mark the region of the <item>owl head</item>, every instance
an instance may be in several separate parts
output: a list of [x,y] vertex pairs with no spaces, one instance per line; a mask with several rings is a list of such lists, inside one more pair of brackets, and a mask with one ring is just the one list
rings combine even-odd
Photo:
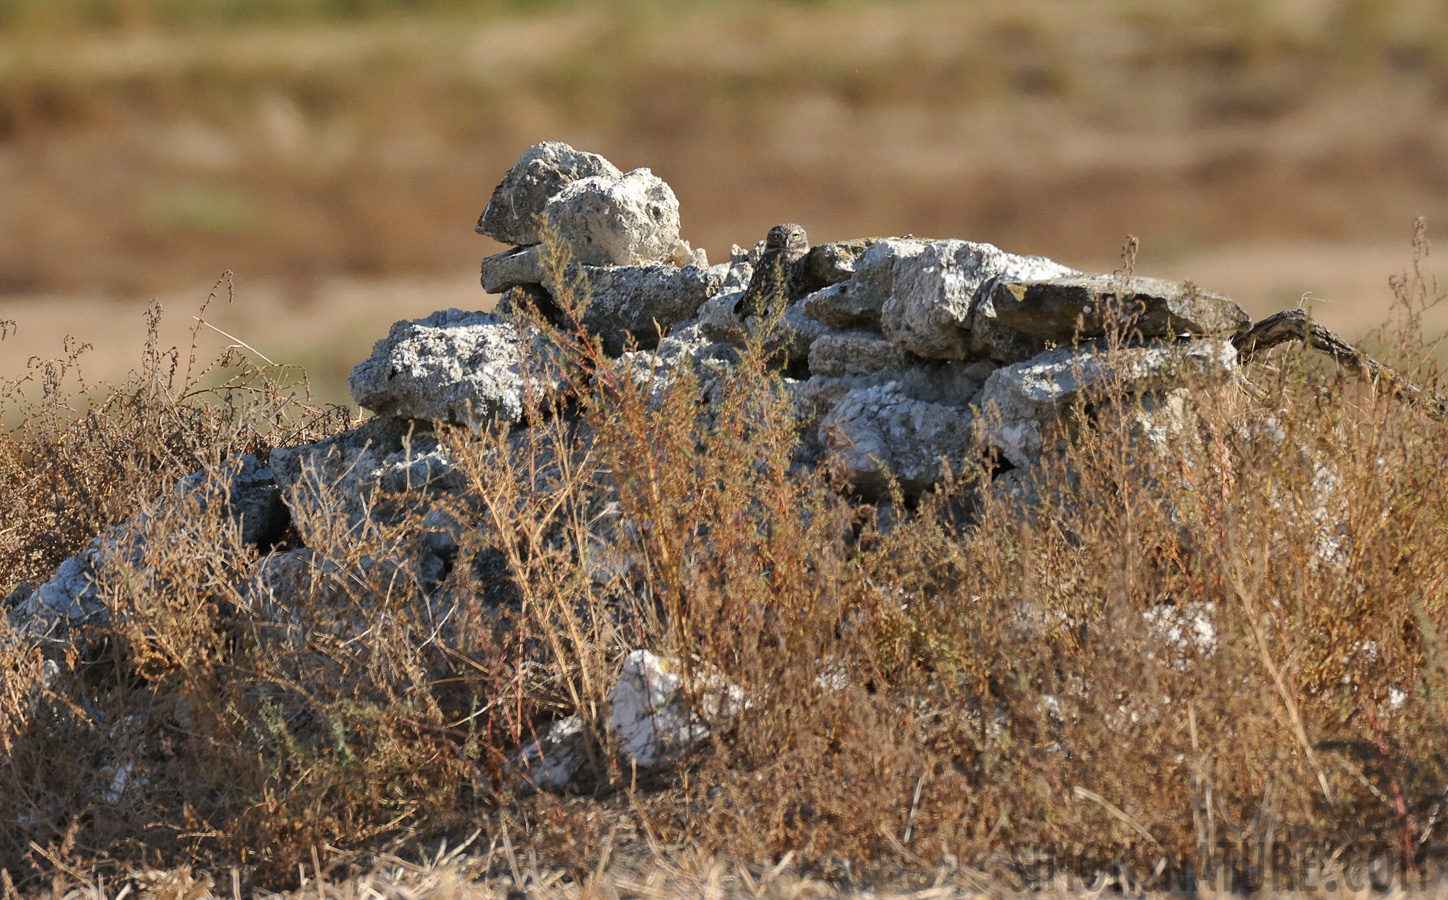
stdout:
[[792,223],[786,223],[773,226],[767,234],[765,244],[765,251],[781,250],[801,253],[806,252],[809,248],[806,232],[802,226]]

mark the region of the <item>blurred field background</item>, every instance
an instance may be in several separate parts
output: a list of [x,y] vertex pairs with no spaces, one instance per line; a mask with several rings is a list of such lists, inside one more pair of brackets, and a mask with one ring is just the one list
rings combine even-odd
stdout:
[[[601,153],[624,169],[647,165],[670,183],[681,201],[685,237],[717,261],[784,219],[804,223],[813,241],[890,233],[981,240],[1109,272],[1127,233],[1141,238],[1138,273],[1187,278],[1237,297],[1255,316],[1310,300],[1319,319],[1355,338],[1383,320],[1391,295],[1386,280],[1409,263],[1413,217],[1427,215],[1430,237],[1448,234],[1448,0],[812,0],[532,2],[516,0],[0,0],[0,316],[19,326],[0,346],[0,376],[23,373],[31,355],[56,356],[67,332],[95,345],[84,368],[90,380],[117,377],[138,359],[146,300],[159,295],[177,341],[221,272],[235,272],[236,302],[211,307],[206,318],[276,361],[305,365],[323,399],[346,400],[345,375],[395,319],[490,303],[477,285],[477,259],[500,248],[471,230],[494,185],[525,146],[549,138]],[[227,343],[213,333],[202,350]]]

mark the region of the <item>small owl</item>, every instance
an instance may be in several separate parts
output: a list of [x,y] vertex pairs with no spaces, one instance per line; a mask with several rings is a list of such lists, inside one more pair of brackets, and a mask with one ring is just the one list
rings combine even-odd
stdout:
[[764,251],[754,270],[750,282],[734,310],[741,319],[762,315],[783,307],[803,294],[804,258],[810,248],[805,230],[799,224],[787,223],[774,226],[767,234]]

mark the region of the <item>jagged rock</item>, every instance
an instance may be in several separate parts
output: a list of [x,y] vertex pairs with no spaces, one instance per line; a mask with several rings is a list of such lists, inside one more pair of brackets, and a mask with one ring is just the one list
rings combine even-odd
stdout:
[[670,255],[670,259],[675,266],[682,268],[688,266],[695,266],[702,269],[709,267],[707,253],[704,248],[692,248],[688,241],[680,239],[676,243]]
[[[781,324],[780,333],[765,346],[766,352],[780,354],[784,363],[788,364],[807,359],[816,340],[830,332],[829,328],[805,314],[802,300],[798,300],[786,306]],[[751,329],[759,327],[752,318],[750,324]]]
[[123,526],[117,526],[92,539],[84,550],[64,560],[46,583],[20,596],[14,594],[7,600],[9,624],[12,628],[36,638],[61,639],[70,629],[88,622],[103,621],[108,613],[98,591],[99,570],[110,557],[121,554],[129,558],[139,558],[139,549],[130,543],[128,530]]
[[562,142],[542,142],[531,147],[515,162],[494,192],[476,227],[476,231],[506,244],[527,245],[540,244],[539,219],[549,199],[568,185],[580,179],[599,176],[616,179],[623,173],[600,155],[575,150]]
[[544,275],[539,245],[516,248],[482,259],[480,280],[483,290],[489,293],[502,293],[516,287],[543,283]]
[[[622,670],[608,696],[608,715],[606,726],[622,759],[640,768],[653,768],[669,762],[708,736],[712,727],[732,719],[750,706],[741,689],[716,675],[696,674],[692,685],[686,685],[676,661],[660,657],[647,650],[634,650],[625,658]],[[583,718],[571,716],[552,722],[537,739],[524,742],[512,759],[526,788],[559,790],[572,782],[588,762],[591,746]]]
[[1012,255],[992,245],[955,240],[935,241],[891,238],[873,241],[857,260],[853,277],[805,297],[805,312],[817,320],[838,329],[879,329],[897,346],[922,357],[946,359],[990,358],[999,361],[1019,361],[1044,349],[1039,341],[1005,326],[994,317],[986,290],[994,278],[1041,279],[1074,274],[1073,270],[1043,258]]
[[730,720],[749,706],[742,689],[715,675],[696,673],[689,691],[676,663],[641,649],[628,654],[617,682],[609,694],[608,730],[622,756],[641,768],[654,767],[669,760],[708,736],[711,726]]
[[632,171],[620,177],[596,176],[571,182],[549,200],[544,211],[545,220],[558,238],[565,262],[595,265],[643,265],[669,262],[674,248],[679,239],[679,203],[668,185],[645,168]]
[[858,261],[877,240],[868,238],[822,243],[811,248],[803,260],[803,280],[808,290],[816,290],[848,280],[854,275]]
[[880,313],[886,298],[872,290],[863,281],[847,280],[815,292],[805,297],[803,303],[805,313],[816,320],[831,327],[844,330],[859,329],[880,329]]
[[887,297],[881,308],[881,327],[886,336],[903,348],[924,357],[950,359],[997,355],[995,346],[971,343],[972,315],[982,290],[992,279],[1034,280],[1074,274],[1074,270],[1041,257],[1025,257],[1007,253],[992,245],[962,241],[890,241],[877,242],[860,261],[856,277]]
[[713,341],[704,334],[697,320],[664,337],[654,349],[624,353],[614,365],[639,385],[652,381],[652,393],[656,399],[665,387],[671,383],[680,366],[687,365],[703,380],[701,387],[706,398],[711,394],[711,378],[738,362],[737,349],[731,344]]
[[698,312],[698,324],[702,334],[712,341],[733,343],[741,340],[747,332],[744,323],[733,312],[743,295],[743,288],[730,291],[722,290],[702,304]]
[[839,399],[819,426],[829,445],[828,464],[867,498],[886,495],[892,475],[907,495],[917,495],[942,479],[947,467],[957,472],[971,451],[972,424],[976,415],[969,407],[949,406],[910,399],[896,382],[852,390]]
[[903,366],[906,362],[906,355],[891,342],[874,332],[864,331],[829,331],[822,334],[812,343],[809,354],[809,367],[812,374],[827,376],[837,376],[867,374]]
[[378,458],[401,449],[405,437],[421,430],[414,422],[377,416],[356,427],[314,443],[289,448],[275,447],[270,454],[269,462],[278,485],[287,501],[305,476],[331,482],[329,474],[356,470],[362,453],[372,453]]
[[1107,333],[1108,317],[1116,317],[1122,326],[1147,338],[1170,337],[1184,335],[1229,335],[1250,326],[1250,319],[1240,306],[1224,295],[1201,290],[1191,283],[1139,277],[1126,279],[1110,275],[1076,275],[1041,281],[1000,280],[990,294],[996,318],[1011,329],[1046,340],[1061,342],[1102,337]]
[[582,315],[583,325],[601,337],[605,352],[612,356],[620,355],[631,337],[640,348],[648,349],[658,345],[661,328],[666,332],[675,326],[695,318],[701,305],[720,290],[728,271],[727,266],[677,268],[671,265],[639,266],[605,266],[573,265],[566,271],[565,278],[587,293],[587,305]]
[[[828,434],[822,433],[821,423],[848,394],[872,388],[885,388],[915,402],[946,407],[966,408],[974,404],[986,379],[996,367],[987,361],[953,362],[911,360],[904,364],[872,372],[838,375],[813,374],[803,381],[786,381],[795,417],[801,428],[801,440],[795,455],[797,464],[814,466],[829,455]],[[830,340],[834,335],[827,335],[817,341],[817,345]],[[847,458],[841,465],[852,466]]]
[[[894,383],[908,399],[940,405],[966,407],[974,404],[986,380],[996,367],[987,361],[955,362],[909,360],[904,364],[876,371],[835,375],[816,373],[802,382],[796,382],[792,388],[802,421],[818,420],[841,398],[850,391]],[[835,335],[826,335],[819,342],[829,341]],[[818,416],[810,416],[808,410],[818,410]]]
[[372,356],[357,365],[348,377],[353,400],[381,416],[479,426],[496,421],[519,422],[531,407],[562,386],[562,376],[555,364],[553,349],[537,334],[524,334],[519,327],[494,315],[448,309],[419,320],[394,323],[387,337],[376,343]]
[[[699,308],[698,323],[702,334],[714,341],[730,343],[737,347],[743,347],[750,337],[756,335],[764,324],[763,317],[753,315],[742,321],[735,310],[743,295],[743,290],[727,291],[728,278],[725,286]],[[796,300],[786,307],[777,332],[763,346],[764,352],[784,364],[806,359],[815,340],[829,332],[829,327],[806,314],[803,300]]]
[[1049,351],[1027,361],[999,369],[987,379],[979,401],[986,418],[986,442],[1017,467],[1031,467],[1045,450],[1044,435],[1061,412],[1084,393],[1112,387],[1132,396],[1172,388],[1190,380],[1219,380],[1237,371],[1237,353],[1230,341],[1220,340],[1123,348],[1110,353],[1096,347],[1064,348]]
[[502,293],[492,311],[496,315],[502,318],[511,319],[524,309],[530,307],[537,310],[546,320],[555,325],[563,325],[565,317],[562,310],[548,291],[540,284],[520,284],[508,289]]
[[951,406],[967,406],[974,403],[987,378],[995,371],[996,365],[984,360],[967,362],[918,361],[897,371],[893,377],[901,386],[907,396],[917,400]]
[[239,527],[242,543],[257,545],[277,540],[289,523],[289,513],[283,501],[272,470],[250,454],[223,463],[217,471],[204,470],[187,476],[176,486],[180,494],[194,496],[203,508],[214,502],[221,503]]

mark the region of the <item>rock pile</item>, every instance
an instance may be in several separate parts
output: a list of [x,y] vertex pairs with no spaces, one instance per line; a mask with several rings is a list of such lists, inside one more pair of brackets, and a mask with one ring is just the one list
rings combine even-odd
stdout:
[[[1187,375],[1231,375],[1237,360],[1228,337],[1249,325],[1247,314],[1227,297],[1159,279],[1086,275],[1042,257],[1013,255],[988,244],[964,241],[886,238],[825,243],[811,248],[799,264],[804,296],[786,299],[780,334],[775,339],[805,436],[805,463],[828,465],[867,498],[881,495],[893,478],[908,496],[925,491],[969,451],[978,417],[988,411],[984,440],[1016,468],[1027,469],[1040,460],[1043,429],[1061,405],[1108,382],[1140,395],[1167,393]],[[639,368],[730,359],[737,345],[766,324],[761,317],[740,318],[741,303],[763,249],[735,250],[729,263],[712,266],[679,239],[678,208],[671,189],[645,168],[624,174],[600,158],[555,142],[529,148],[498,185],[477,229],[516,248],[482,260],[482,284],[486,290],[555,299],[586,283],[582,325],[600,337],[606,352],[618,356],[629,340],[654,354],[628,358]],[[392,336],[357,370],[392,372],[391,390],[353,390],[361,405],[422,419],[457,417],[405,400],[408,393],[437,393],[436,386],[415,387]],[[1115,328],[1128,330],[1138,343],[1106,364],[1093,342]],[[496,418],[495,405],[479,400],[473,407]]]
[[[495,313],[446,310],[414,322],[398,322],[349,377],[353,397],[377,417],[353,431],[308,447],[272,451],[269,467],[244,459],[226,477],[192,478],[177,486],[177,496],[204,506],[222,499],[245,541],[264,547],[285,527],[343,509],[341,528],[364,529],[400,520],[406,509],[368,501],[377,486],[422,498],[459,489],[459,477],[443,446],[428,432],[435,421],[481,427],[525,422],[530,408],[571,379],[555,346],[509,313],[524,300],[550,310],[580,310],[574,323],[598,336],[604,352],[646,378],[690,360],[701,373],[731,365],[745,343],[763,341],[782,369],[802,434],[798,464],[828,466],[865,499],[883,496],[894,482],[909,496],[926,491],[983,442],[1020,474],[1052,452],[1049,426],[1063,404],[1104,385],[1142,398],[1142,410],[1164,409],[1184,378],[1230,378],[1238,362],[1230,337],[1250,323],[1232,300],[1187,284],[1081,273],[1042,257],[1015,255],[983,242],[905,238],[860,239],[819,244],[797,259],[773,316],[742,303],[765,248],[734,249],[728,262],[714,265],[680,238],[679,205],[670,187],[646,168],[624,173],[601,157],[556,142],[532,146],[505,175],[479,220],[477,231],[513,247],[481,262],[482,287],[504,297]],[[110,555],[131,554],[142,523],[132,522],[101,537],[40,587],[24,586],[6,602],[11,621],[23,634],[56,635],[105,613],[95,594],[95,574]],[[707,730],[656,699],[616,704],[608,726],[637,759],[652,760]],[[410,565],[425,602],[445,579],[470,522],[429,517],[408,561],[362,561],[361,567]],[[306,600],[295,592],[315,589],[317,561],[306,547],[263,556],[249,590],[260,606],[282,610]],[[1107,354],[1098,339],[1125,326],[1131,345]],[[630,679],[660,663],[632,656]],[[560,741],[584,730],[573,722],[558,730]],[[721,685],[731,711],[745,701]],[[617,696],[653,696],[624,686]],[[325,502],[323,488],[347,495]]]

